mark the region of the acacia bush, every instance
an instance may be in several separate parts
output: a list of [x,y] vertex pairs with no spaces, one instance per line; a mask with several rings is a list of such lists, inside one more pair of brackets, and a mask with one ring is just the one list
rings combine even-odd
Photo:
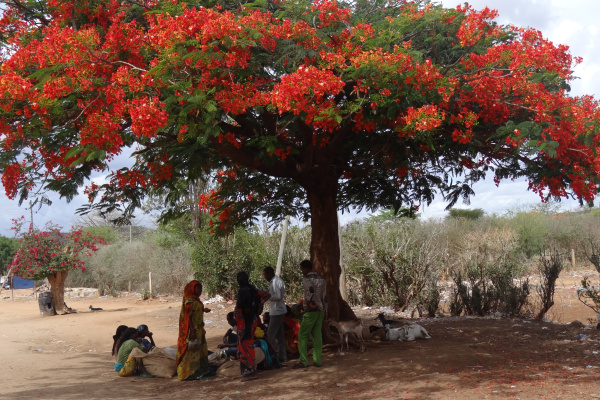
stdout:
[[449,245],[446,260],[453,285],[449,308],[452,315],[483,315],[498,311],[509,314],[520,314],[527,303],[529,294],[529,284],[526,278],[527,267],[520,243],[519,232],[505,218],[489,217],[478,221],[456,220],[446,220],[448,236],[452,238]]
[[351,224],[344,234],[345,246],[344,259],[348,269],[348,277],[354,292],[352,298],[365,305],[382,304],[391,305],[400,310],[404,311],[411,307],[419,309],[424,298],[421,294],[426,287],[430,289],[438,287],[431,284],[439,278],[440,256],[440,248],[435,224],[423,223],[417,220],[401,219],[378,223],[373,221]]
[[542,253],[538,260],[538,268],[540,279],[540,284],[537,288],[537,292],[539,297],[540,306],[536,318],[541,320],[545,316],[547,312],[554,304],[554,297],[556,281],[564,268],[564,255],[559,252],[556,248],[552,248]]
[[480,261],[466,267],[464,272],[460,271],[453,275],[454,287],[450,307],[452,315],[475,315],[484,316],[493,312],[501,312],[511,315],[520,315],[527,304],[529,293],[529,279],[516,279],[516,273],[519,269],[518,265],[511,263],[494,263],[488,264],[484,261]]
[[[580,263],[594,262],[600,253],[600,225],[597,217],[588,212],[556,214],[521,210],[504,216],[488,215],[474,220],[462,218],[426,221],[402,217],[388,218],[372,218],[347,224],[341,228],[343,260],[346,269],[348,302],[355,305],[385,306],[420,314],[436,315],[441,297],[440,287],[449,287],[448,310],[452,315],[470,314],[481,315],[497,311],[514,316],[538,310],[542,301],[540,292],[532,286],[532,277],[538,278],[540,257],[534,250],[543,249],[550,243],[562,254],[563,263],[571,248],[575,249]],[[69,285],[96,287],[107,293],[131,289],[140,292],[148,289],[148,272],[152,271],[154,293],[180,294],[182,286],[193,277],[203,282],[206,295],[233,298],[237,290],[236,275],[241,270],[249,273],[252,283],[264,290],[268,285],[262,276],[262,269],[267,265],[276,266],[282,229],[269,229],[264,226],[236,229],[229,236],[217,237],[199,229],[193,237],[182,234],[176,225],[162,226],[158,231],[146,233],[130,242],[128,238],[116,237],[110,245],[102,247],[88,260],[86,272],[71,272],[68,281]],[[282,277],[287,285],[287,302],[295,302],[302,297],[302,276],[298,267],[300,261],[309,257],[311,230],[308,226],[291,226],[288,231],[282,266]],[[549,289],[555,280],[543,284]]]
[[139,292],[149,289],[149,272],[152,272],[152,294],[179,294],[187,282],[192,279],[193,275],[190,268],[191,264],[191,252],[192,248],[189,243],[181,243],[165,245],[164,233],[156,232],[134,241],[120,241],[103,247],[89,259],[86,271],[71,274],[66,283],[71,286],[97,287],[101,294],[114,294],[119,291],[126,291],[130,290]]

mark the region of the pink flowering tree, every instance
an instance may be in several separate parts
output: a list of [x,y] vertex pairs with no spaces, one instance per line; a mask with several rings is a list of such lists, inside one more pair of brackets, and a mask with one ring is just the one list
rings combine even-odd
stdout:
[[98,244],[105,244],[103,240],[79,229],[68,233],[61,232],[61,228],[48,222],[44,230],[38,230],[31,227],[25,232],[21,231],[25,220],[21,217],[20,219],[13,219],[13,228],[19,238],[20,244],[9,268],[13,274],[25,279],[38,280],[48,278],[52,294],[52,301],[57,314],[64,314],[64,284],[69,271],[77,269],[85,271],[83,257],[89,256],[98,249]]

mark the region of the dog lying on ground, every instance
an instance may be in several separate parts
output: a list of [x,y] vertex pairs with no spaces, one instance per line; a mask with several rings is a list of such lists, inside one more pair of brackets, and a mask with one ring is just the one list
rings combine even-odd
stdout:
[[391,328],[388,324],[386,327],[386,339],[390,341],[396,341],[394,340],[405,341],[413,341],[416,339],[430,339],[431,337],[425,329],[421,326],[417,324],[412,324],[397,328]]
[[104,309],[100,308],[95,308],[91,305],[90,304],[89,309],[92,311],[101,311]]

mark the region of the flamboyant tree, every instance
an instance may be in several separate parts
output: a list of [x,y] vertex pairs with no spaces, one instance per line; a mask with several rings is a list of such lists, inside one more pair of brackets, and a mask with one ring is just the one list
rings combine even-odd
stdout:
[[79,229],[66,233],[62,232],[60,227],[48,223],[43,231],[30,227],[27,231],[23,230],[24,218],[13,219],[13,229],[19,240],[19,244],[14,256],[8,268],[12,274],[25,279],[38,280],[48,278],[52,295],[52,301],[55,311],[59,314],[64,313],[64,284],[69,271],[79,269],[85,272],[83,257],[89,256],[98,249],[98,244],[104,244],[103,240]]
[[572,196],[591,202],[598,186],[598,103],[592,98],[567,96],[575,62],[566,46],[552,44],[537,30],[497,26],[493,10],[476,11],[464,5],[449,10],[425,1],[363,0],[348,2],[329,0],[265,0],[243,5],[229,0],[179,1],[142,0],[114,1],[5,0],[0,30],[5,47],[0,79],[1,180],[9,197],[26,198],[34,186],[56,191],[70,199],[94,172],[108,170],[112,158],[131,148],[136,158],[131,167],[112,171],[108,183],[85,186],[95,208],[133,210],[148,192],[159,192],[175,202],[188,183],[214,172],[218,188],[199,199],[202,206],[213,214],[213,229],[225,232],[230,225],[247,222],[259,214],[275,219],[290,215],[311,219],[312,237],[310,252],[315,268],[327,278],[330,315],[344,319],[352,313],[340,298],[337,210],[417,207],[442,195],[450,205],[473,194],[471,184],[489,175],[497,181],[525,177],[542,198]]

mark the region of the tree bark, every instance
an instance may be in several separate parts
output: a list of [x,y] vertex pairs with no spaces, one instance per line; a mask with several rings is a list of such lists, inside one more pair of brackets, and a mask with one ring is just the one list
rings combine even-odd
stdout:
[[320,185],[320,190],[306,190],[311,214],[311,240],[310,251],[311,259],[315,271],[324,277],[327,283],[328,317],[339,321],[354,320],[356,316],[350,307],[342,298],[339,284],[340,280],[341,268],[339,264],[340,256],[339,236],[337,216],[337,180],[327,185]]
[[56,312],[56,314],[61,315],[65,314],[64,299],[64,284],[67,277],[68,273],[67,271],[60,271],[48,276],[48,280],[50,285],[50,290],[52,294],[52,303]]

